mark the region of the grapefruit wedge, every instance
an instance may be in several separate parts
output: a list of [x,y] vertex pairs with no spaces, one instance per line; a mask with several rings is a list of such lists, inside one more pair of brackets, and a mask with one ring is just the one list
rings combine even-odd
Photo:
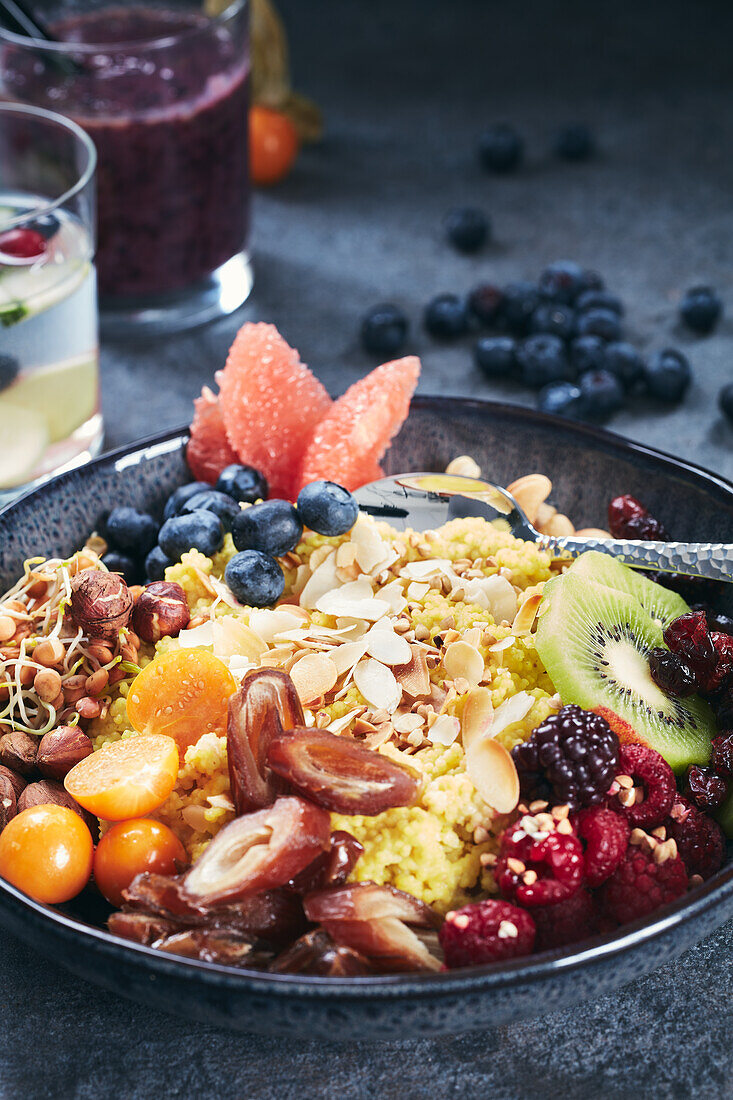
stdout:
[[237,454],[228,441],[223,421],[219,399],[208,386],[204,386],[200,397],[194,400],[194,418],[190,428],[191,436],[187,447],[186,456],[189,467],[196,480],[215,483],[222,469],[231,464],[238,462]]

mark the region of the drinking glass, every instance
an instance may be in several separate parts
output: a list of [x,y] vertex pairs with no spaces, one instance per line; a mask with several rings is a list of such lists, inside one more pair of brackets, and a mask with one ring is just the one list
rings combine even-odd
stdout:
[[95,212],[94,179],[96,156],[92,140],[74,123],[48,111],[0,102],[0,504],[53,473],[81,464],[98,452],[102,439],[102,420],[99,410],[94,216]]
[[97,148],[98,243],[97,262],[103,331],[123,335],[142,325],[144,332],[168,332],[190,327],[235,310],[247,297],[253,284],[248,254],[249,186],[247,155],[247,123],[249,72],[247,0],[235,0],[221,15],[210,18],[187,0],[165,6],[148,3],[105,6],[103,0],[50,0],[40,9],[58,42],[41,42],[0,30],[0,78],[5,96],[56,110],[75,120],[92,137]]

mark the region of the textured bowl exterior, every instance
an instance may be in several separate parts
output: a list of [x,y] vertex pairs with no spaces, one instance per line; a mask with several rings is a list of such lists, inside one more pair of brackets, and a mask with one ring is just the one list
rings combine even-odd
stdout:
[[[675,957],[733,915],[733,863],[693,893],[662,911],[662,915],[572,948],[502,964],[449,973],[341,979],[259,974],[169,956],[118,940],[88,921],[94,919],[77,904],[53,909],[36,903],[0,880],[0,923],[80,976],[118,994],[205,1022],[240,1030],[343,1040],[422,1037],[477,1029],[570,1006],[609,991]],[[728,541],[733,531],[733,486],[722,478],[601,431],[574,425],[512,406],[460,399],[416,398],[408,420],[387,456],[387,472],[415,469],[443,469],[454,456],[465,453],[475,456],[487,478],[505,485],[524,473],[543,471],[553,479],[553,502],[580,526],[605,526],[606,501],[622,491],[638,495],[683,540]],[[116,503],[160,510],[169,492],[190,478],[184,461],[185,431],[175,431],[106,456],[55,479],[0,511],[0,587],[12,584],[27,556],[71,553]]]

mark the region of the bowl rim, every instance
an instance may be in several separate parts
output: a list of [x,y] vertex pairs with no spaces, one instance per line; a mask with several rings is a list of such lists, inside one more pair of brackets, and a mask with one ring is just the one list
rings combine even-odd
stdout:
[[[593,963],[608,961],[703,916],[726,899],[733,898],[733,860],[689,894],[664,907],[663,915],[654,920],[654,914],[584,942],[580,950],[574,945],[506,961],[451,971],[345,977],[325,977],[255,971],[166,954],[147,946],[128,941],[35,900],[0,878],[0,899],[7,898],[36,924],[49,922],[65,937],[91,938],[102,953],[136,959],[153,969],[181,978],[193,976],[257,994],[288,995],[296,993],[314,998],[362,999],[371,995],[390,998],[446,997],[550,979],[560,972],[573,973]],[[591,449],[611,451],[623,457],[634,455],[681,473],[705,490],[714,487],[733,503],[733,482],[691,462],[601,428],[572,422],[520,406],[474,398],[417,395],[410,406],[418,411],[450,410],[455,414],[491,415],[531,422],[551,430],[570,433]],[[101,455],[84,465],[55,476],[0,508],[0,520],[8,518],[17,507],[73,478],[89,476],[95,469],[112,465],[120,469],[150,457],[184,447],[189,434],[187,425],[159,432]]]

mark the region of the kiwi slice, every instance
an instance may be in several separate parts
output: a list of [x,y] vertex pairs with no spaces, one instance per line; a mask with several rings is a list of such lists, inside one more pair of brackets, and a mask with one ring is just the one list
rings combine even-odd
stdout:
[[630,568],[608,554],[595,551],[588,551],[577,558],[568,572],[588,579],[634,596],[642,605],[652,618],[660,622],[663,628],[674,619],[689,611],[689,607],[681,596],[652,581],[641,572]]
[[570,571],[545,585],[536,634],[536,649],[563,703],[575,703],[586,709],[601,710],[615,728],[630,727],[628,738],[647,744],[662,754],[676,772],[693,763],[704,763],[709,759],[711,738],[715,732],[714,716],[707,704],[695,696],[679,700],[664,693],[651,678],[648,661],[649,651],[664,644],[661,625],[652,618],[635,596]]

